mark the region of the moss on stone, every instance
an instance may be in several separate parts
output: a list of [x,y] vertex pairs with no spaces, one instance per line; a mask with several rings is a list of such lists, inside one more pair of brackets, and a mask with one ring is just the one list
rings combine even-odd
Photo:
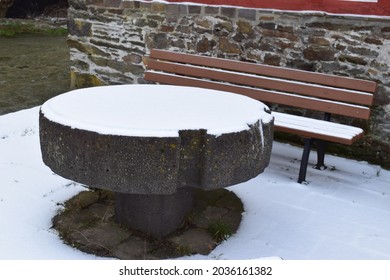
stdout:
[[20,34],[35,34],[58,35],[65,35],[68,33],[68,29],[64,27],[60,26],[55,26],[47,24],[42,24],[38,25],[38,24],[32,21],[24,20],[13,20],[5,19],[0,21],[0,36],[6,36],[6,37],[19,35]]
[[71,77],[71,89],[83,88],[87,87],[98,86],[102,86],[106,84],[101,80],[101,79],[96,76],[92,74],[80,73],[76,71],[72,70],[71,71],[70,73]]

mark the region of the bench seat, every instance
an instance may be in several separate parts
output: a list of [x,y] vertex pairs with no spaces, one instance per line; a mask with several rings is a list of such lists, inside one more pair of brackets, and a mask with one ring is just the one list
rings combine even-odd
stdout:
[[362,137],[363,137],[364,133],[363,129],[347,125],[321,120],[300,116],[277,112],[273,111],[272,114],[275,118],[274,122],[275,130],[292,134],[299,135],[306,138],[310,137],[327,141],[343,144],[350,145]]

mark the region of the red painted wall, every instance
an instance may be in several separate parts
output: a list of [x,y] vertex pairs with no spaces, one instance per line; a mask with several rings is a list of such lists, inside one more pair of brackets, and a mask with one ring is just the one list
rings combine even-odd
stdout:
[[390,16],[390,0],[380,0],[376,3],[370,2],[366,2],[334,0],[191,0],[187,1],[179,0],[167,0],[170,2],[187,2],[200,3],[214,5],[223,5],[238,6],[256,8],[303,11],[301,10],[316,11],[322,11],[339,14],[356,14],[369,15]]

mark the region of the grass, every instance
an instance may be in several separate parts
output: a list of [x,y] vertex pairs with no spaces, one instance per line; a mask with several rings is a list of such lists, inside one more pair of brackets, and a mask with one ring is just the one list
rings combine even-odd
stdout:
[[0,36],[6,37],[10,37],[22,34],[33,34],[56,35],[66,35],[68,32],[67,28],[61,27],[47,27],[43,26],[39,27],[32,23],[21,22],[17,22],[5,20],[6,21],[0,21]]
[[228,239],[232,234],[232,231],[228,225],[222,222],[216,222],[209,225],[208,230],[212,235],[214,240],[219,243],[223,241]]

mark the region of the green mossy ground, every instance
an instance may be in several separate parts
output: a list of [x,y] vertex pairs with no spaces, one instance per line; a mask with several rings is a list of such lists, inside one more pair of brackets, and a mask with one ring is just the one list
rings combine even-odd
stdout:
[[66,27],[62,26],[63,25],[58,26],[55,24],[46,23],[44,24],[41,23],[39,24],[33,20],[18,20],[2,19],[0,22],[0,36],[8,37],[13,36],[24,34],[34,34],[57,35],[66,35],[68,31]]

